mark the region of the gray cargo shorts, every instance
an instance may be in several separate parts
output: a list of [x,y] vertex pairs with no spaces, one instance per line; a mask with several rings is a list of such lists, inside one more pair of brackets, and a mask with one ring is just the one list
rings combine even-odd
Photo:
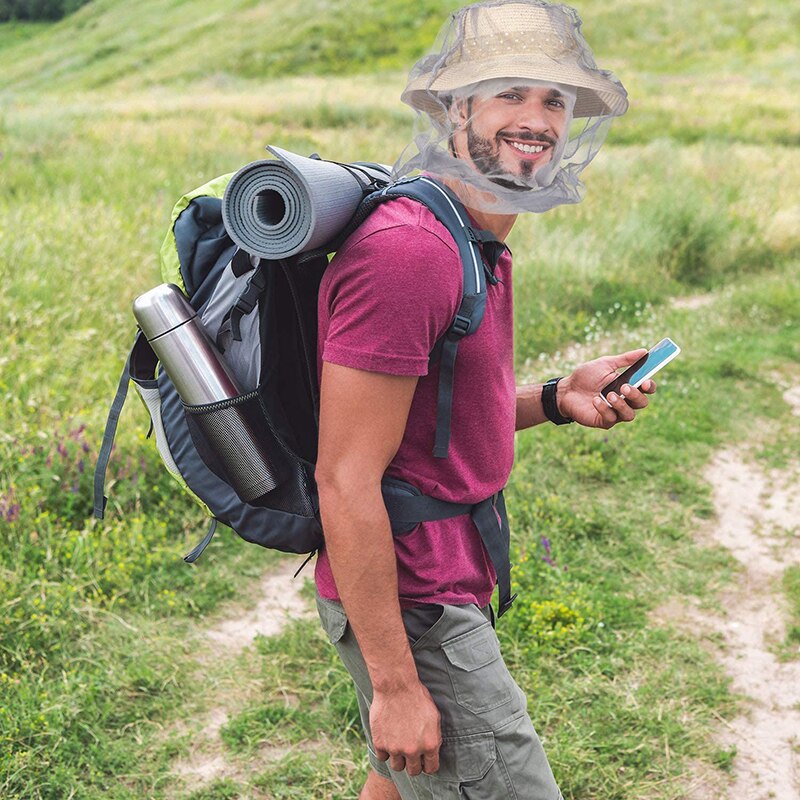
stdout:
[[354,681],[371,766],[377,773],[393,781],[404,800],[563,800],[539,739],[528,715],[525,695],[512,678],[502,658],[489,607],[481,609],[475,605],[445,606],[432,605],[403,611],[403,617],[420,680],[428,688],[441,715],[442,737],[439,772],[411,777],[404,771],[396,772],[376,757],[370,733],[369,712],[373,692],[365,662],[341,604],[317,596],[317,605],[322,624]]

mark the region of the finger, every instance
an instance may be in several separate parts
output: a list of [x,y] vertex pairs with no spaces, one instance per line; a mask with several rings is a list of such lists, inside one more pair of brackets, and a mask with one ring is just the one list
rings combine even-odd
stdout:
[[389,759],[389,755],[388,751],[381,749],[376,747],[376,755],[379,761],[385,762]]
[[418,755],[416,756],[407,756],[405,760],[406,764],[405,766],[407,773],[411,776],[418,776],[422,771],[422,757]]
[[402,771],[405,767],[405,759],[402,755],[394,754],[389,757],[389,765],[392,770],[398,772]]
[[652,394],[656,392],[656,383],[652,379],[648,379],[639,387],[642,392],[646,394]]
[[609,357],[614,371],[631,365],[648,353],[647,348],[639,348],[639,349],[616,355]]
[[598,427],[611,428],[617,421],[617,416],[614,410],[608,406],[604,400],[600,396],[596,396],[593,400],[594,407],[601,419],[601,425]]
[[646,408],[648,404],[648,398],[638,389],[633,387],[628,384],[626,384],[621,387],[620,391],[629,406],[635,409],[639,409]]
[[438,750],[434,750],[430,751],[425,751],[423,758],[423,769],[426,774],[432,774],[438,772],[439,768],[439,754]]
[[634,411],[627,403],[624,397],[613,392],[610,392],[607,397],[617,415],[619,421],[623,421],[628,422],[633,420],[635,415]]

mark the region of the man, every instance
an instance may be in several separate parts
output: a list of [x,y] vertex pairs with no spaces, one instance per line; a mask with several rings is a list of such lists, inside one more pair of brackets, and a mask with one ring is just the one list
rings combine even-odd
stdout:
[[[315,568],[321,621],[354,679],[372,767],[361,800],[436,798],[556,800],[561,796],[526,709],[525,697],[505,668],[494,631],[490,600],[498,576],[469,514],[420,524],[410,532],[393,538],[380,484],[385,475],[408,482],[424,494],[451,502],[476,504],[497,494],[507,482],[513,459],[514,432],[550,420],[604,428],[633,419],[655,387],[651,381],[640,391],[627,386],[607,404],[597,394],[607,382],[644,353],[640,350],[583,364],[557,384],[514,386],[511,257],[506,249],[492,269],[484,318],[478,330],[462,340],[455,369],[450,448],[446,460],[430,454],[436,428],[438,376],[428,354],[454,318],[462,296],[462,267],[454,240],[426,207],[403,197],[381,205],[341,248],[322,281],[319,310],[321,377],[320,441],[316,473],[326,543]],[[447,185],[467,208],[473,228],[488,231],[503,242],[521,210],[540,210],[579,199],[577,173],[595,155],[604,123],[627,108],[624,91],[611,75],[595,69],[571,10],[532,1],[470,5],[453,16],[443,52],[419,61],[403,98],[431,122],[431,133],[416,139],[418,153],[401,171],[421,166]],[[587,120],[577,138],[570,138],[573,117]]]

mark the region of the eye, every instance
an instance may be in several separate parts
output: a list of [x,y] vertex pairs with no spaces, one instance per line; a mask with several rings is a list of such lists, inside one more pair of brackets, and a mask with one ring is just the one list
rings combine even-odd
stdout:
[[497,96],[500,99],[514,101],[521,101],[521,97],[518,93],[512,92],[505,92]]
[[563,101],[558,99],[553,98],[547,101],[547,105],[561,110],[565,109],[565,105]]

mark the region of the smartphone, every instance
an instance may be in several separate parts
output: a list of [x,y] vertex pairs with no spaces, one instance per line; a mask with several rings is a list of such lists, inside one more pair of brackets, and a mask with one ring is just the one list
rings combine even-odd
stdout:
[[675,358],[681,351],[679,346],[668,337],[663,339],[643,356],[602,389],[600,394],[608,405],[607,395],[611,392],[619,394],[622,386],[628,384],[637,389],[642,383],[651,377],[664,366]]

